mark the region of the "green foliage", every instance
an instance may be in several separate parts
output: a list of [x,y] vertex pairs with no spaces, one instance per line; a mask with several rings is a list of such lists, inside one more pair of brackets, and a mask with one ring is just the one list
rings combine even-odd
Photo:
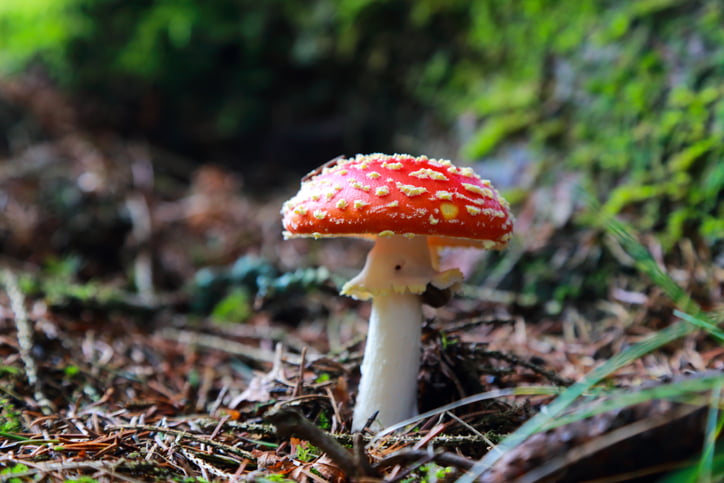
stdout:
[[75,302],[82,302],[87,304],[104,305],[112,305],[120,301],[124,295],[114,288],[102,285],[100,281],[91,281],[84,283],[77,282],[77,275],[82,263],[79,258],[72,256],[61,259],[49,258],[46,262],[44,271],[37,276],[23,275],[19,281],[19,286],[24,293],[32,295],[42,295],[47,303],[53,305],[62,305]]
[[[401,117],[417,122],[418,112],[380,116],[381,112],[413,110],[417,102],[412,92],[423,70],[428,77],[443,76],[447,66],[458,57],[437,39],[456,34],[467,13],[464,4],[444,9],[443,13],[454,17],[441,23],[421,10],[411,17],[410,5],[396,2],[345,0],[314,0],[310,2],[223,0],[208,2],[185,0],[170,2],[128,2],[121,0],[11,0],[9,6],[0,7],[0,72],[15,71],[36,61],[47,66],[53,75],[90,104],[114,108],[110,124],[144,132],[156,141],[176,149],[219,148],[221,143],[244,148],[248,157],[265,139],[290,132],[311,145],[316,134],[315,125],[327,119],[343,119],[334,125],[334,142],[345,143],[345,151],[355,152],[368,137],[388,143],[395,131],[389,127]],[[426,67],[427,58],[445,59],[436,69]],[[323,124],[320,142],[330,142]],[[285,149],[275,142],[272,149]]]
[[12,466],[2,469],[0,473],[2,481],[6,481],[9,483],[21,483],[25,480],[21,477],[14,477],[11,475],[18,474],[23,474],[29,471],[31,469],[23,464],[16,464]]
[[231,290],[222,300],[217,303],[212,312],[212,318],[217,321],[233,323],[246,321],[252,315],[252,308],[250,304],[250,297],[247,291],[243,287],[238,287]]
[[659,232],[666,249],[682,237],[699,235],[710,242],[724,238],[724,162],[724,35],[720,27],[724,22],[724,7],[716,0],[685,2],[667,0],[609,3],[532,0],[520,2],[474,2],[469,42],[482,58],[476,73],[465,67],[467,83],[459,97],[467,96],[480,125],[463,150],[465,157],[478,158],[523,134],[552,168],[560,164],[580,172],[600,198],[607,200],[602,210],[608,217],[637,207],[637,225],[648,231]]
[[0,5],[0,72],[17,72],[33,61],[43,61],[59,78],[68,75],[67,48],[71,40],[86,35],[91,27],[90,19],[82,15],[80,8],[88,0],[4,0]]
[[257,478],[256,483],[294,483],[294,481],[285,477],[283,474],[271,474],[266,476]]
[[678,471],[673,472],[660,480],[659,483],[701,482],[711,482],[722,481],[724,478],[724,445],[718,444],[712,459],[711,466],[711,470],[706,476],[702,474],[701,469],[695,461]]
[[332,420],[328,414],[326,412],[322,411],[323,412],[320,412],[317,418],[316,424],[321,428],[325,430],[330,430],[332,426]]
[[329,373],[323,372],[322,372],[315,378],[314,383],[317,384],[327,382],[331,380],[331,377]]
[[447,481],[446,477],[455,470],[453,467],[443,467],[433,463],[428,463],[419,467],[419,469],[412,475],[400,481],[407,483],[414,483],[418,482],[423,483],[431,483],[441,481]]
[[305,441],[301,441],[296,447],[296,452],[294,458],[302,462],[310,462],[319,457],[321,452],[318,448],[311,444]]
[[0,424],[0,432],[5,433],[11,433],[20,431],[22,427],[22,423],[19,412],[15,408],[10,399],[4,397],[0,399]]

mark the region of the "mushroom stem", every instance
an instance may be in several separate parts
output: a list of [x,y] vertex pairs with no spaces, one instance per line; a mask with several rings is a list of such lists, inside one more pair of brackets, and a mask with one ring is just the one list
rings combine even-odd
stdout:
[[352,424],[353,431],[361,430],[367,421],[375,412],[380,411],[374,425],[388,426],[417,414],[417,378],[420,358],[422,313],[420,297],[415,294],[405,293],[377,296],[373,298],[369,329],[361,370],[362,374]]
[[372,299],[372,308],[365,351],[361,369],[362,374],[353,419],[353,430],[361,430],[370,416],[379,411],[375,425],[385,427],[417,414],[417,376],[420,358],[422,311],[421,295],[430,281],[439,279],[448,285],[459,279],[457,271],[440,273],[436,272],[426,236],[379,236],[367,257],[365,265],[360,274],[346,284],[341,293],[361,299]]
[[372,309],[365,351],[361,369],[362,374],[353,419],[352,430],[361,430],[370,416],[379,411],[375,427],[385,427],[413,416],[417,413],[417,377],[420,359],[422,312],[421,294],[425,292],[429,284],[441,290],[451,288],[462,279],[462,274],[456,269],[439,272],[425,236],[378,236],[361,272],[343,287],[342,293],[363,300],[372,299]]

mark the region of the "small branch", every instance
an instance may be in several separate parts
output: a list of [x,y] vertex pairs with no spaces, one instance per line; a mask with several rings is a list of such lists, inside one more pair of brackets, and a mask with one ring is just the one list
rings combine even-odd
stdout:
[[316,426],[295,410],[281,407],[270,410],[264,417],[277,428],[277,435],[282,438],[295,436],[308,441],[322,450],[337,464],[348,477],[354,478],[360,476],[379,476],[372,468],[363,464],[343,446],[336,441],[333,437]]
[[461,322],[442,325],[442,323],[439,329],[441,333],[452,334],[458,332],[464,332],[482,325],[495,326],[493,327],[499,326],[512,325],[515,321],[511,319],[493,317],[484,319],[480,318],[469,320],[465,320]]
[[[96,472],[105,472],[114,479],[118,479],[130,482],[138,482],[142,481],[120,473],[122,470],[131,473],[140,473],[152,471],[158,466],[144,461],[133,461],[122,458],[114,462],[100,461],[74,461],[52,462],[35,462],[19,458],[9,458],[2,461],[5,465],[11,464],[22,465],[31,468],[26,471],[13,473],[10,475],[2,475],[10,477],[8,481],[15,479],[20,481],[27,477],[29,481],[49,477],[51,473],[61,473],[66,475],[71,471],[81,471],[92,470]],[[5,477],[0,480],[5,481]],[[59,481],[64,478],[58,478]]]
[[110,426],[106,429],[110,431],[115,430],[130,430],[156,432],[172,435],[179,438],[183,438],[223,450],[231,454],[245,458],[254,461],[256,460],[255,456],[250,452],[228,445],[215,441],[207,437],[184,431],[161,427],[150,425],[130,425],[120,425]]
[[[275,363],[275,353],[269,350],[260,349],[256,347],[240,343],[222,337],[189,331],[166,328],[159,332],[162,337],[180,342],[186,344],[199,346],[222,351],[242,357],[255,362]],[[286,354],[284,360],[291,364],[298,364],[301,358],[292,354]]]
[[546,369],[539,365],[522,359],[512,354],[508,354],[498,351],[489,351],[485,350],[477,354],[484,356],[503,360],[512,364],[526,368],[546,378],[552,382],[561,386],[570,386],[574,381],[560,377],[554,372]]
[[138,294],[142,301],[151,304],[155,303],[155,295],[153,281],[153,270],[152,255],[150,246],[150,242],[152,234],[152,225],[150,211],[145,197],[138,192],[128,196],[126,200],[126,208],[132,220],[132,236],[134,241],[138,248],[138,253],[134,261],[134,280]]
[[6,288],[14,318],[17,330],[17,335],[19,347],[19,352],[24,365],[29,385],[34,388],[34,397],[41,409],[43,413],[47,415],[52,414],[55,410],[53,403],[47,398],[42,389],[38,376],[38,369],[35,361],[32,355],[33,341],[33,329],[28,318],[25,308],[25,299],[19,288],[15,274],[8,268],[2,270],[2,281]]

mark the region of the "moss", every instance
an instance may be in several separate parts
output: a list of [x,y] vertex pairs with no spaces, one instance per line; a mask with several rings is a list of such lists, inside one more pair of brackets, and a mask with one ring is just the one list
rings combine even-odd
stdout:
[[[724,113],[722,106],[724,99],[724,36],[720,27],[724,22],[724,6],[714,0],[682,3],[674,0],[657,0],[618,4],[551,2],[541,0],[512,4],[476,2],[478,13],[469,36],[483,58],[497,63],[491,87],[477,88],[472,75],[468,92],[478,96],[472,103],[481,126],[461,152],[470,158],[480,158],[509,141],[525,136],[550,168],[575,170],[583,174],[595,195],[604,202],[604,216],[623,214],[635,217],[638,227],[658,233],[667,250],[683,236],[700,236],[710,241],[724,237],[719,221],[724,215],[721,197],[724,190]],[[482,64],[477,77],[484,78],[489,65]],[[559,19],[568,19],[556,28],[550,27]]]

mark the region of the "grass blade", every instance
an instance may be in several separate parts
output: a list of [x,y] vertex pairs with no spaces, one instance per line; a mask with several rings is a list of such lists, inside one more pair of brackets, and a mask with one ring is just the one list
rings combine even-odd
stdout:
[[697,470],[697,480],[701,482],[711,482],[713,473],[715,448],[717,439],[721,432],[724,419],[719,419],[722,390],[724,383],[720,381],[718,385],[712,393],[707,420],[705,443]]
[[710,391],[719,391],[724,383],[724,375],[716,374],[657,386],[640,390],[632,393],[629,389],[610,391],[605,392],[600,398],[578,407],[574,413],[560,416],[543,428],[545,431],[607,412],[657,399],[665,399],[702,404],[700,399],[692,400],[692,396]]
[[458,479],[458,483],[471,483],[502,457],[530,436],[539,432],[545,428],[578,398],[607,376],[652,351],[694,331],[691,325],[679,322],[662,330],[647,340],[628,348],[589,373],[584,379],[568,388],[546,408],[529,420],[503,440],[497,447],[497,451],[490,451],[480,460],[473,467],[470,471]]

